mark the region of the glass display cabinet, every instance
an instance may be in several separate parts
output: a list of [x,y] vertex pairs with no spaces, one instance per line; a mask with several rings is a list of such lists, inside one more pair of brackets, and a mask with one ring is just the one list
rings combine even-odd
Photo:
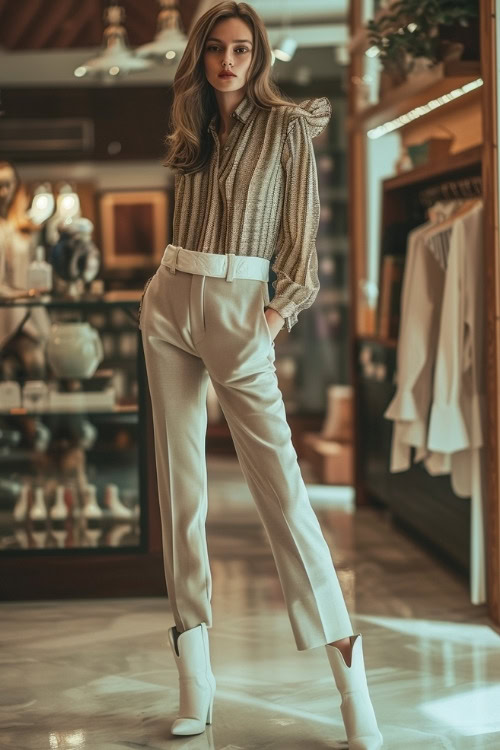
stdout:
[[[153,594],[164,593],[164,585],[149,400],[140,333],[137,323],[140,292],[128,291],[83,297],[77,300],[49,297],[0,300],[0,316],[4,323],[13,317],[18,321],[16,331],[0,350],[0,596],[6,599]],[[22,332],[24,325],[35,319],[44,341],[33,341],[31,349],[11,345]]]

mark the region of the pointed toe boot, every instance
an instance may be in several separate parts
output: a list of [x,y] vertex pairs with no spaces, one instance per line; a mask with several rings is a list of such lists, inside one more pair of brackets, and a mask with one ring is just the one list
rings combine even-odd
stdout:
[[172,735],[186,735],[199,734],[206,730],[206,725],[212,723],[212,717],[216,683],[211,667],[210,660],[208,631],[205,622],[198,626],[179,633],[174,626],[168,630],[169,642],[177,665],[179,676],[179,712],[171,727]]
[[349,750],[380,750],[383,746],[383,738],[379,730],[370,697],[367,684],[362,647],[362,636],[358,634],[354,637],[351,660],[351,666],[348,667],[340,650],[334,646],[330,645],[325,646],[336,685],[341,695],[341,710],[348,741]]

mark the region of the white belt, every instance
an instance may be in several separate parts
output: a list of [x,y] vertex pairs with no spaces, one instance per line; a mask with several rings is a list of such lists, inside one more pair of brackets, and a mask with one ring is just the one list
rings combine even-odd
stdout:
[[254,279],[268,281],[270,261],[264,258],[249,256],[240,256],[233,253],[225,254],[217,254],[194,251],[170,244],[165,249],[161,264],[166,265],[173,274],[176,270],[192,273],[224,278],[228,281],[238,278]]

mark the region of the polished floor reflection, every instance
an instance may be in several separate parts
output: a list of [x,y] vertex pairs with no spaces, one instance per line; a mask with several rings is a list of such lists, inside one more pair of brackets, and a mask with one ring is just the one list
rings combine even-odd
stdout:
[[[177,674],[167,640],[167,627],[173,623],[167,599],[78,600],[55,602],[3,603],[0,607],[0,669],[0,750],[115,750],[127,748],[202,750],[321,750],[346,748],[337,694],[323,647],[302,652],[296,650],[268,540],[234,459],[211,458],[207,531],[213,581],[213,628],[209,631],[217,688],[213,723],[202,736],[170,738],[169,726],[178,705]],[[355,628],[364,633],[365,661],[373,700],[387,749],[466,750],[500,747],[500,631],[492,627],[483,608],[470,605],[466,584],[393,527],[381,512],[369,508],[352,513],[351,492],[310,485],[310,496],[331,549]]]

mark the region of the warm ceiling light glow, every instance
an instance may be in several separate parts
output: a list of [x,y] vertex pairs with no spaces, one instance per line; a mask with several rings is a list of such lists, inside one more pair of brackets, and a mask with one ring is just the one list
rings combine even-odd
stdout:
[[370,139],[376,139],[401,127],[413,121],[435,109],[457,98],[458,98],[483,85],[483,78],[478,78],[471,82],[466,84],[424,104],[411,110],[408,112],[373,129],[367,131],[367,134]]
[[74,71],[74,76],[77,77],[81,77],[85,76],[87,72],[87,68],[84,66],[78,66]]
[[120,68],[116,65],[109,68],[109,73],[111,76],[115,76],[119,74],[120,72]]
[[166,52],[165,57],[170,60],[175,58],[176,57],[176,53],[174,50],[170,50]]

